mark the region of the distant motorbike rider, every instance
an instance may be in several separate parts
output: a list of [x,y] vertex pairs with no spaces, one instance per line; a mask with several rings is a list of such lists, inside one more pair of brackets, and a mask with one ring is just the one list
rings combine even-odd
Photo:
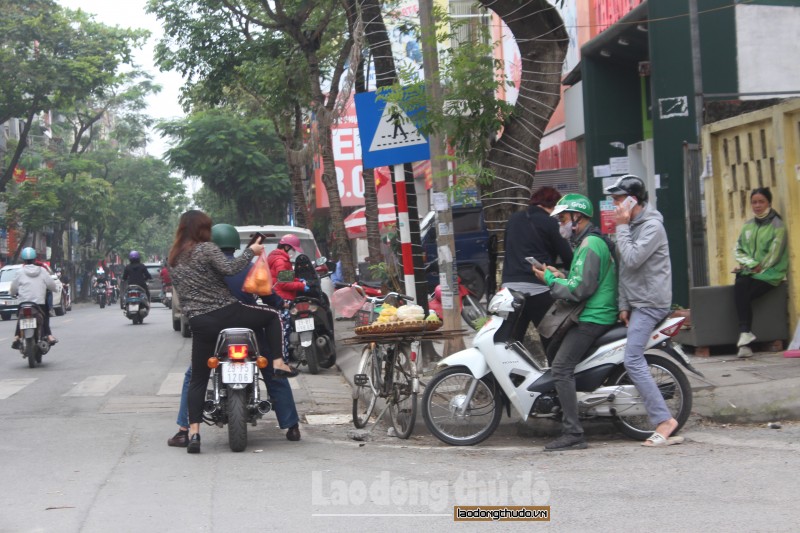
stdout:
[[141,264],[141,257],[139,252],[135,250],[130,252],[129,257],[130,263],[125,267],[122,278],[125,283],[126,281],[126,288],[131,285],[138,285],[146,292],[148,304],[150,300],[150,296],[149,289],[147,285],[147,281],[152,279],[152,277],[145,265]]
[[[43,319],[42,331],[51,345],[55,344],[57,340],[51,333],[49,322],[49,310],[46,305],[47,297],[47,291],[55,292],[57,288],[55,283],[46,268],[35,264],[37,254],[33,248],[27,247],[22,250],[21,255],[24,265],[17,276],[12,282],[9,293],[13,296],[19,295],[21,301],[27,301],[36,303],[42,311]],[[17,324],[12,348],[19,349],[20,345],[19,332],[19,324]]]

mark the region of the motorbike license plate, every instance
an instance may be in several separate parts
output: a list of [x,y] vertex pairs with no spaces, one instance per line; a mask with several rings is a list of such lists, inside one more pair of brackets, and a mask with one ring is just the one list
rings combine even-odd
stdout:
[[23,318],[21,319],[20,320],[20,329],[35,329],[36,327],[36,319],[32,318]]
[[295,329],[298,333],[308,331],[314,331],[314,318],[305,318],[303,319],[297,319],[295,322]]
[[166,292],[166,296],[167,298],[171,298],[172,297],[172,293],[170,292]]
[[253,364],[249,363],[222,363],[222,379],[223,383],[251,383],[253,380]]
[[131,312],[138,312],[139,308],[139,304],[133,303],[132,304],[128,304],[128,311]]

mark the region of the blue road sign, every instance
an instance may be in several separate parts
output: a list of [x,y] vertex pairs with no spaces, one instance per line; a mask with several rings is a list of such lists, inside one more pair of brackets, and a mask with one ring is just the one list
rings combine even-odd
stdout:
[[424,108],[407,113],[394,106],[387,106],[387,101],[376,99],[376,91],[355,94],[356,111],[361,142],[363,167],[372,168],[431,159],[428,141],[418,130],[413,118],[420,113],[424,113]]

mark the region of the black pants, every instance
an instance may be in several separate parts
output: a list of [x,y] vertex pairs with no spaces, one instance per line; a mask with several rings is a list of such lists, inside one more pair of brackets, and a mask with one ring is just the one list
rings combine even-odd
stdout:
[[257,331],[264,328],[266,335],[268,359],[272,360],[283,357],[283,332],[279,313],[270,307],[245,305],[237,302],[211,312],[191,318],[189,322],[192,330],[192,376],[188,399],[189,423],[202,423],[202,413],[210,372],[207,361],[213,354],[218,334],[221,330],[232,327],[247,328]]
[[[533,322],[534,326],[537,327],[548,310],[552,305],[554,301],[549,291],[534,295],[526,295],[525,300],[525,307],[515,326],[513,337],[516,340],[523,341],[526,332],[530,323]],[[546,344],[546,339],[542,339],[543,344]]]
[[766,282],[755,279],[751,276],[737,274],[735,280],[734,293],[740,332],[750,332],[752,325],[752,301],[769,292],[774,286]]
[[574,370],[594,341],[610,329],[614,325],[603,325],[587,322],[580,322],[567,331],[556,352],[551,369],[563,414],[563,433],[582,434],[583,430],[579,420]]

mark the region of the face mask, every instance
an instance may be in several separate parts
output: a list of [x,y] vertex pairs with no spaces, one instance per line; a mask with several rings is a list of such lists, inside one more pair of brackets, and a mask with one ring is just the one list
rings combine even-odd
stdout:
[[572,235],[572,224],[570,220],[560,224],[559,231],[561,236],[565,239],[569,240]]
[[292,249],[291,249],[287,252],[288,254],[291,261],[292,259],[292,261],[297,257],[297,253],[296,250]]

